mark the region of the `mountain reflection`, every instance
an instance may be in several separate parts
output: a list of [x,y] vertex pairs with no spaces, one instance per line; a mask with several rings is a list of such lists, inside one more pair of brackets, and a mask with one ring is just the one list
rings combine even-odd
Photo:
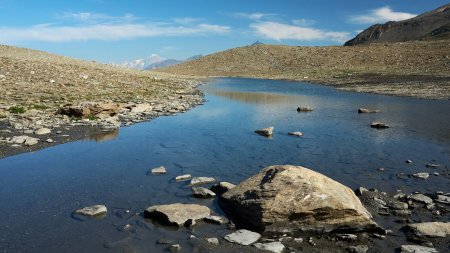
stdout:
[[292,101],[298,99],[298,97],[289,95],[279,94],[274,93],[254,92],[239,92],[235,91],[213,90],[209,90],[208,92],[214,95],[231,99],[236,101],[243,102],[249,104],[278,104],[285,103],[288,101]]

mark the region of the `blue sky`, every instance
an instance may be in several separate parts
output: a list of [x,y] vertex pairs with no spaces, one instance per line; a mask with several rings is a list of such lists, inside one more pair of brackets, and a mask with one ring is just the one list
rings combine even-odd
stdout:
[[339,45],[356,35],[360,31],[375,23],[383,23],[389,20],[402,20],[436,8],[448,2],[437,0],[352,0],[316,0],[312,1],[290,0],[176,0],[155,1],[135,0],[33,0],[0,0],[0,44],[12,45],[36,49],[82,59],[106,62],[119,62],[147,57],[152,53],[167,58],[183,59],[198,54],[207,54],[231,48],[250,44],[257,40],[270,44],[306,45]]

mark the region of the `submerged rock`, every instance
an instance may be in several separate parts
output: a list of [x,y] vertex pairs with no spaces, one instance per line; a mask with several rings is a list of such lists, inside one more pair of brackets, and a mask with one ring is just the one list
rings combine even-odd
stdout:
[[446,222],[447,223],[441,222],[423,222],[425,223],[421,223],[411,224],[406,227],[416,236],[419,237],[445,237],[449,235],[450,235],[450,223]]
[[278,242],[260,243],[255,243],[254,246],[259,249],[262,250],[263,250],[276,253],[282,253],[285,248],[285,247],[281,242],[277,241]]
[[423,172],[419,172],[421,173],[416,173],[412,174],[412,176],[418,178],[423,179],[425,180],[429,178],[429,173]]
[[222,195],[219,203],[224,210],[238,225],[258,231],[275,232],[289,232],[312,231],[316,232],[347,231],[361,231],[379,229],[378,225],[371,220],[371,215],[363,206],[358,198],[351,189],[321,174],[300,166],[285,165],[269,166]]
[[195,221],[200,220],[210,216],[210,209],[205,206],[193,204],[186,204],[174,203],[176,204],[160,205],[152,206],[147,208],[144,212],[145,217],[153,219],[158,221],[164,224],[180,226],[184,226],[188,220]]
[[243,245],[249,245],[254,243],[260,239],[261,235],[258,233],[254,232],[244,229],[240,229],[233,233],[229,234],[224,237],[224,239],[230,242]]
[[95,206],[86,207],[76,210],[75,213],[87,216],[96,216],[107,213],[107,209],[105,205],[93,205]]
[[255,133],[256,133],[263,136],[267,137],[271,137],[273,135],[273,131],[274,127],[267,127],[269,128],[260,129],[255,131]]

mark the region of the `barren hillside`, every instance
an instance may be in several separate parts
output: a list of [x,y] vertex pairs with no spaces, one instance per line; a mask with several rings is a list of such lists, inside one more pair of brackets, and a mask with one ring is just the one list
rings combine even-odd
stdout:
[[202,76],[227,76],[278,79],[299,80],[331,85],[350,90],[427,98],[450,98],[450,40],[441,40],[439,41],[429,41],[383,44],[377,44],[349,47],[334,46],[326,47],[305,47],[270,45],[256,45],[237,48],[209,55],[200,59],[159,70],[167,73]]

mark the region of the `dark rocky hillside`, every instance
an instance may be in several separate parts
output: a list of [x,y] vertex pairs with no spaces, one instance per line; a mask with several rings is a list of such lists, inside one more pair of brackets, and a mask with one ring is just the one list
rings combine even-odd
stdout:
[[396,22],[391,21],[384,24],[376,24],[359,33],[356,37],[348,41],[343,45],[347,46],[352,46],[362,44],[393,42],[401,42],[417,40],[431,40],[446,39],[450,38],[450,4],[448,4],[410,19]]

